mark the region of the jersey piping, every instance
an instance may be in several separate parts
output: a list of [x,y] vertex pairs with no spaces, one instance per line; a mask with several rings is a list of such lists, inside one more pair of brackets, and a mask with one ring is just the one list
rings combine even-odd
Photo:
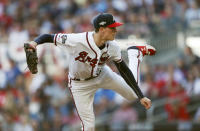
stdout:
[[56,34],[54,38],[54,43],[57,47],[57,43],[56,42],[58,34]]
[[[88,32],[86,32],[86,39],[88,44],[91,49],[95,54],[95,59],[97,59],[97,53],[96,52],[92,47],[88,39]],[[92,66],[91,77],[93,77],[93,72],[96,65],[93,67]]]

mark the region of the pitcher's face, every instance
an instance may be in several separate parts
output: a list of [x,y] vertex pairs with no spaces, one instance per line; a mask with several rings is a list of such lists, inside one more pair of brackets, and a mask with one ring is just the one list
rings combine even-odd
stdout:
[[106,39],[104,40],[110,41],[114,40],[116,35],[117,31],[116,27],[111,27],[113,28],[108,27],[104,27],[102,31],[102,35],[103,39]]

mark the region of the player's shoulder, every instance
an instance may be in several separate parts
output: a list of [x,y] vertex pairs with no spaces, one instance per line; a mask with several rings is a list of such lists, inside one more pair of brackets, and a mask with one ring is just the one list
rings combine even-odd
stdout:
[[112,41],[107,41],[107,43],[108,43],[110,48],[112,48],[117,49],[115,48],[120,49],[120,47],[116,41],[114,40]]
[[84,40],[86,36],[86,32],[81,32],[83,33],[65,33],[61,34],[61,36],[59,37],[65,36],[68,41],[75,42],[79,42]]
[[70,33],[65,35],[68,35],[70,37],[76,38],[76,41],[78,39],[85,38],[86,32],[81,32],[83,33]]

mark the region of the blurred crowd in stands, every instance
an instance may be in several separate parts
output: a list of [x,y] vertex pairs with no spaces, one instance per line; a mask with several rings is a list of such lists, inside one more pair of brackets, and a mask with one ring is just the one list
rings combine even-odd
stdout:
[[157,34],[171,30],[177,31],[179,30],[183,30],[187,27],[191,20],[195,20],[200,18],[199,4],[200,2],[197,0],[132,0],[41,0],[1,0],[0,5],[0,30],[1,41],[7,41],[7,37],[9,37],[9,42],[13,42],[11,37],[13,33],[17,32],[22,34],[26,39],[35,37],[36,35],[44,33],[71,32],[81,32],[85,31],[92,30],[92,26],[91,23],[93,16],[101,12],[108,12],[114,15],[116,20],[126,23],[125,25],[121,27],[118,34],[118,38],[126,38],[129,34],[133,34],[139,37],[147,37],[153,34]]
[[[200,4],[199,0],[1,0],[0,3],[0,128],[4,131],[10,131],[14,129],[18,131],[24,130],[29,131],[36,130],[47,131],[54,131],[64,129],[68,130],[68,128],[80,122],[74,107],[73,101],[67,87],[67,72],[68,72],[66,59],[69,59],[66,54],[62,54],[62,49],[56,48],[50,45],[42,45],[39,49],[39,73],[33,76],[26,68],[25,55],[23,51],[23,44],[41,34],[46,33],[53,33],[66,32],[64,33],[91,31],[93,27],[91,23],[94,16],[100,12],[108,12],[113,14],[117,20],[126,23],[119,30],[117,38],[126,39],[130,34],[140,38],[144,38],[162,33],[167,33],[171,30],[175,32],[185,30],[189,27],[191,20],[200,20]],[[146,96],[150,97],[153,101],[158,99],[165,98],[170,99],[164,106],[164,110],[168,115],[168,121],[179,120],[185,121],[192,120],[200,122],[200,108],[195,114],[191,114],[187,109],[191,97],[200,95],[200,58],[194,55],[190,47],[186,46],[181,56],[177,58],[176,63],[170,63],[167,65],[153,65],[144,64],[141,71],[141,89]],[[113,91],[101,89],[97,91],[94,103],[96,117],[101,117],[107,114],[111,114],[107,123],[111,126],[110,128],[114,130],[119,127],[140,121],[146,120],[145,113],[147,111],[140,106],[138,101],[129,104]],[[112,70],[118,72],[112,63],[108,63]]]

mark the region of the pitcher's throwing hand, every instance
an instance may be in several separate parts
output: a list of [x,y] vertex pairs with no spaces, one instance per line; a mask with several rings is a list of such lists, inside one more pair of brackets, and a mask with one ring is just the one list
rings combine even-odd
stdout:
[[145,97],[141,99],[140,102],[146,109],[149,109],[151,106],[151,100],[146,97]]

